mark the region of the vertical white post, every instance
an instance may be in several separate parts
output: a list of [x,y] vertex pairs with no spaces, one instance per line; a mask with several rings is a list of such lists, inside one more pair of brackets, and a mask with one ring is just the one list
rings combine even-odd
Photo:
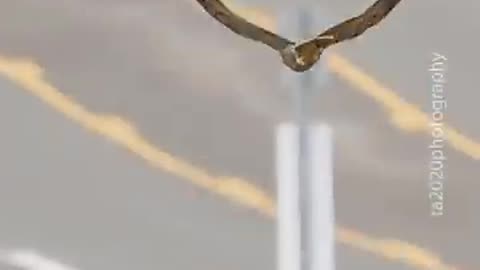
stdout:
[[[278,203],[277,210],[277,270],[302,270],[302,253],[301,238],[302,228],[311,230],[303,233],[310,238],[309,253],[311,257],[304,266],[312,270],[335,270],[335,222],[333,176],[333,133],[329,125],[312,125],[309,149],[311,164],[308,175],[309,187],[308,193],[300,194],[299,161],[299,128],[293,124],[281,124],[276,130],[276,143],[277,199]],[[301,219],[301,195],[310,197],[308,209],[304,214],[310,217],[307,219]],[[301,222],[309,222],[308,226],[301,226]]]
[[[335,270],[334,237],[334,228],[335,224],[333,199],[332,136],[330,129],[325,125],[315,126],[310,123],[311,119],[312,102],[319,88],[327,82],[328,77],[321,60],[313,69],[303,73],[296,73],[285,68],[285,73],[282,78],[288,91],[293,94],[295,120],[295,124],[285,124],[280,126],[277,131],[277,165],[278,191],[277,270]],[[283,10],[280,20],[280,33],[295,40],[310,38],[317,34],[316,25],[325,23],[315,19],[318,12],[315,5],[310,0],[293,2],[288,9]]]
[[312,259],[311,257],[312,270],[335,270],[335,219],[334,204],[333,171],[333,137],[331,128],[326,125],[318,125],[313,127],[312,131],[311,150],[311,158],[312,162],[311,171],[311,203],[311,220],[312,224],[310,227],[312,230],[310,234],[312,238]]
[[281,124],[276,131],[276,166],[277,190],[277,270],[300,270],[301,251],[300,242],[300,217],[298,167],[298,130],[293,124]]

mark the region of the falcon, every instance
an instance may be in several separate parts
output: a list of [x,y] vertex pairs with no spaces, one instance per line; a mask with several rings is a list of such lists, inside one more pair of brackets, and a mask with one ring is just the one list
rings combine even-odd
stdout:
[[231,10],[220,0],[196,0],[204,9],[208,13],[214,18],[232,31],[241,36],[264,44],[279,52],[283,63],[292,70],[298,72],[303,72],[308,70],[319,60],[321,55],[324,50],[332,45],[348,40],[353,39],[363,33],[368,29],[382,21],[401,0],[378,0],[361,14],[357,16],[344,21],[326,30],[322,33],[308,40],[304,41],[294,42],[254,24],[239,16]]

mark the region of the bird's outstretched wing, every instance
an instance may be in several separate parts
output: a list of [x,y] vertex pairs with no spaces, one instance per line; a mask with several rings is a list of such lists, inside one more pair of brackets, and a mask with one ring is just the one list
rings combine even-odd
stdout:
[[269,46],[278,51],[279,51],[290,45],[294,44],[293,42],[269,31],[249,22],[245,19],[237,15],[224,5],[221,0],[197,0],[198,3],[213,17],[234,32],[246,38],[261,42]]
[[376,25],[387,16],[390,12],[401,0],[378,0],[360,15],[349,19],[330,28],[320,34],[314,39],[317,44],[324,47],[338,43],[346,40],[355,38],[363,33],[368,29]]

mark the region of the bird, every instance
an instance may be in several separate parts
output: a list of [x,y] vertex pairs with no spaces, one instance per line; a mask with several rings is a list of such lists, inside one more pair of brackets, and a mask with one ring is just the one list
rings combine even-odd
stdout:
[[279,53],[281,57],[283,64],[295,72],[304,72],[312,68],[319,60],[325,49],[335,44],[358,37],[370,28],[376,25],[386,17],[398,4],[402,0],[377,0],[362,13],[329,28],[323,32],[309,39],[295,42],[288,39],[250,22],[235,13],[230,9],[220,0],[196,0],[210,16],[214,18],[235,33],[248,39],[265,44]]

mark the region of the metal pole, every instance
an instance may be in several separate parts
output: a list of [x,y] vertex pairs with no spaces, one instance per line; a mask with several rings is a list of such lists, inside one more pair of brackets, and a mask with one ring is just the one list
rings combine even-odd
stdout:
[[[305,269],[320,270],[335,270],[335,228],[333,185],[333,137],[331,128],[326,124],[312,126],[309,130],[311,132],[308,152],[311,154],[308,159],[311,163],[307,181],[309,189],[300,194],[299,187],[304,185],[300,183],[299,162],[300,135],[298,123],[285,123],[278,126],[276,132],[276,147],[277,205],[277,270],[301,270]],[[302,220],[300,212],[305,209],[301,207],[301,197],[307,198],[311,205],[305,205],[310,211],[304,211],[304,219]],[[309,238],[306,247],[301,249],[301,234]],[[301,225],[305,220],[309,222]],[[309,254],[308,260],[305,254]]]
[[311,168],[311,186],[310,195],[312,199],[311,226],[311,240],[312,246],[311,269],[320,270],[335,270],[335,224],[334,201],[333,174],[333,133],[331,128],[327,125],[317,125],[312,130],[311,151],[312,155],[311,158],[313,166]]
[[301,253],[300,238],[299,190],[298,171],[298,129],[293,123],[278,125],[276,132],[276,166],[277,188],[277,261],[277,270],[300,270]]
[[[323,69],[314,69],[301,73],[297,73],[287,70],[284,77],[288,85],[288,90],[294,94],[295,124],[283,125],[277,129],[277,156],[278,202],[278,229],[277,233],[278,245],[278,270],[334,270],[334,222],[332,144],[331,131],[327,125],[315,126],[311,125],[312,102],[317,88],[326,82],[326,74]],[[292,8],[282,15],[283,27],[283,33],[294,38],[308,38],[315,34],[314,24],[323,24],[323,22],[313,21],[314,5],[300,1],[300,6],[297,11],[292,13]]]
[[[300,197],[300,217],[301,227],[300,231],[301,251],[301,270],[311,270],[312,262],[312,252],[313,242],[312,244],[311,211],[312,199],[310,195],[311,185],[311,168],[311,155],[309,151],[310,139],[310,102],[312,99],[312,75],[310,70],[300,75],[300,86],[297,92],[297,119],[296,119],[299,129],[298,143],[299,147],[298,162],[299,185]],[[310,13],[303,5],[299,11],[298,31],[303,38],[309,35],[312,23]]]

